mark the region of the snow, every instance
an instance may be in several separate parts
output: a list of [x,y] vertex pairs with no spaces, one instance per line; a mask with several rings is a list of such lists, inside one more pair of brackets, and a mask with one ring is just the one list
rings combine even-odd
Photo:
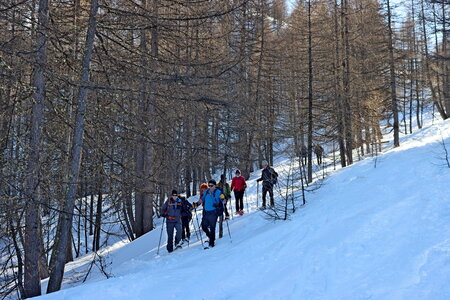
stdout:
[[[444,151],[440,141],[444,139],[450,151],[450,121],[442,121],[402,138],[400,147],[388,150],[375,157],[369,157],[349,167],[335,171],[325,179],[321,188],[307,194],[307,205],[302,207],[286,221],[268,221],[263,213],[256,209],[256,180],[260,175],[260,171],[254,173],[248,182],[247,200],[251,207],[250,212],[230,220],[231,240],[224,223],[224,237],[218,240],[215,248],[204,251],[192,232],[193,243],[168,255],[164,243],[167,234],[163,231],[163,243],[158,256],[157,251],[160,227],[131,243],[118,243],[104,250],[105,260],[111,263],[106,269],[113,277],[106,280],[95,267],[86,284],[80,284],[75,275],[86,269],[93,256],[86,256],[66,266],[66,279],[62,291],[41,297],[45,299],[298,299],[450,299],[450,170],[443,161]],[[289,168],[290,160],[282,159],[274,166],[277,171]]]

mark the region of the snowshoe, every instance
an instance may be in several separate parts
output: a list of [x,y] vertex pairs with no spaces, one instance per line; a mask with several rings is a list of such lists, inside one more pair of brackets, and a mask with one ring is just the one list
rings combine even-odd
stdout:
[[209,241],[204,241],[203,244],[203,249],[206,249],[204,250],[209,249]]
[[183,242],[184,241],[181,241],[175,245],[175,250],[178,249],[182,248]]

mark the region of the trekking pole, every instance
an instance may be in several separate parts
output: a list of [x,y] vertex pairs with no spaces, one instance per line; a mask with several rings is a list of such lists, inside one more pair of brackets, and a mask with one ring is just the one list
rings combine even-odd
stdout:
[[165,219],[164,217],[163,222],[161,226],[161,229],[159,241],[157,253],[157,255],[159,255],[160,245],[161,242],[163,229],[166,217]]
[[200,224],[198,220],[198,216],[196,212],[196,208],[195,206],[194,210],[197,222],[198,225],[200,238],[202,246],[203,246],[202,234],[200,230]]
[[245,200],[247,209],[247,212],[249,212],[248,200],[246,195],[244,190],[244,195],[243,196]]
[[[230,197],[227,201],[227,205],[229,201],[230,206],[230,210],[229,212],[227,207],[227,212],[229,213],[229,217],[230,215],[232,220],[233,219],[233,215],[232,200],[231,200],[232,198],[230,193]],[[231,215],[230,213],[231,211]]]
[[259,207],[259,183],[257,180],[257,210]]
[[192,223],[192,226],[197,238],[197,240],[200,240],[197,229],[195,228],[195,224],[193,218],[191,219]]
[[227,227],[230,239],[230,243],[232,243],[232,241],[229,225],[228,220],[226,220]]

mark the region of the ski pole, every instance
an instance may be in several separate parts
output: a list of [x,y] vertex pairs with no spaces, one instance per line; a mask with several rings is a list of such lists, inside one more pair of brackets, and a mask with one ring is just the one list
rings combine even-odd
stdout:
[[230,239],[230,243],[232,243],[232,241],[229,225],[228,220],[226,220],[227,227]]
[[230,214],[227,207],[226,208],[228,214],[229,212],[229,216],[231,215],[231,219],[233,219],[233,211],[232,206],[231,195],[230,193],[230,197],[227,201],[227,205],[229,201],[230,206],[230,210],[231,214]]
[[244,195],[243,196],[245,200],[246,204],[247,210],[249,213],[248,201],[247,197],[245,193],[245,192],[244,190]]
[[193,218],[191,218],[192,224],[192,226],[197,238],[197,240],[200,240],[197,229],[195,228],[195,224]]
[[159,241],[157,255],[159,255],[160,245],[161,242],[163,229],[165,221],[165,217],[163,220],[162,226],[161,224],[161,229]]
[[257,182],[257,210],[259,207],[259,182]]
[[196,212],[196,208],[195,206],[194,210],[198,226],[199,230],[200,238],[202,246],[203,246],[202,234],[200,230],[201,230],[200,228],[200,224],[198,220],[198,216]]

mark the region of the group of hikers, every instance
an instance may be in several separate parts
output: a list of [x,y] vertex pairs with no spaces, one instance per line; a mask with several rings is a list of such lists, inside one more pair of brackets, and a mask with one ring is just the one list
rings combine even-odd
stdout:
[[[322,159],[324,152],[324,150],[322,146],[318,144],[313,144],[313,148],[312,149],[316,156],[317,160],[317,164],[320,166],[322,163]],[[308,148],[304,145],[302,145],[299,150],[300,153],[297,153],[297,156],[301,158],[301,161],[303,165],[306,165],[307,164],[308,154]]]
[[[192,210],[197,214],[197,207],[203,206],[203,210],[201,223],[201,227],[208,239],[204,244],[205,248],[214,247],[216,238],[216,228],[218,217],[220,220],[219,227],[222,226],[222,220],[228,220],[230,216],[227,205],[231,199],[231,192],[234,192],[235,200],[235,214],[242,216],[244,213],[244,195],[247,187],[245,179],[241,174],[241,170],[236,170],[230,186],[226,181],[226,177],[222,173],[219,183],[212,179],[200,185],[200,196],[198,201],[191,204],[186,198],[180,195],[176,189],[172,190],[171,197],[165,201],[161,209],[161,216],[166,218],[166,226],[168,239],[167,244],[167,250],[170,254],[174,249],[180,248],[184,242],[189,242],[190,236],[190,228],[189,224],[192,219]],[[263,168],[261,177],[257,181],[262,181],[262,209],[266,209],[266,197],[268,192],[270,197],[270,207],[274,206],[273,188],[277,181],[278,175],[273,168],[269,166],[268,161],[262,161]],[[221,227],[220,228],[219,238],[222,237]],[[174,231],[176,232],[174,241]]]

